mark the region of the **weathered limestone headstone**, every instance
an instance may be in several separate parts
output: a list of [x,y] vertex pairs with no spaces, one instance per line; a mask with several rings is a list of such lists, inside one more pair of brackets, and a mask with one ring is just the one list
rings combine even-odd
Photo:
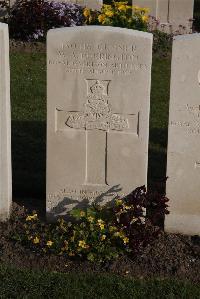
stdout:
[[96,10],[101,10],[101,8],[103,4],[103,0],[58,0],[61,2],[66,2],[78,4],[82,6],[88,7],[88,8]]
[[150,10],[149,14],[162,22],[167,22],[168,12],[168,0],[134,0],[132,1],[133,5],[138,5],[139,7],[143,7],[151,9]]
[[172,26],[173,32],[185,33],[191,33],[192,22],[193,16],[194,4],[194,0],[170,0],[169,3],[169,22]]
[[74,207],[83,206],[95,201],[99,203],[129,194],[134,188],[146,184],[147,180],[148,139],[152,48],[152,34],[120,28],[94,26],[85,26],[80,27],[49,30],[47,43],[48,51],[48,107],[47,152],[47,210],[49,219],[63,214]]
[[182,34],[191,33],[192,21],[193,18],[194,0],[132,0],[133,5],[137,5],[141,7],[149,7],[150,11],[150,15],[156,18],[159,22],[158,29],[167,33]]
[[137,5],[140,7],[145,7],[150,9],[149,15],[155,18],[159,23],[159,24],[156,29],[158,29],[162,31],[166,31],[169,32],[168,13],[168,4],[169,6],[168,0],[132,0],[133,5]]
[[150,11],[149,14],[155,17],[157,16],[158,4],[158,0],[132,0],[132,5],[135,5],[141,7],[149,8]]
[[172,64],[171,87],[169,122],[167,175],[169,178],[167,182],[167,195],[170,200],[170,213],[166,218],[165,227],[166,231],[171,232],[189,234],[200,234],[200,34],[195,34],[191,35],[179,36],[174,40],[173,49]]
[[11,132],[10,102],[10,85],[9,62],[9,48],[8,27],[6,24],[0,23],[0,108],[0,169],[0,221],[3,221],[7,219],[9,215],[12,198],[11,172],[11,137],[10,130]]

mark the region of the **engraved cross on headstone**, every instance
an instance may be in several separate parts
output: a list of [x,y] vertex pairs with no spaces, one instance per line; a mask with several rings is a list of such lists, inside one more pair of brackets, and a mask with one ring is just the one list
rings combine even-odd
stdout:
[[84,106],[84,110],[79,112],[68,112],[61,110],[57,110],[57,130],[70,130],[75,129],[84,130],[86,133],[86,156],[85,185],[108,185],[107,180],[107,157],[108,135],[112,132],[134,134],[138,136],[139,124],[139,113],[135,114],[122,115],[122,114],[113,113],[110,104],[108,103],[109,95],[108,91],[111,80],[86,79],[87,87],[87,102]]

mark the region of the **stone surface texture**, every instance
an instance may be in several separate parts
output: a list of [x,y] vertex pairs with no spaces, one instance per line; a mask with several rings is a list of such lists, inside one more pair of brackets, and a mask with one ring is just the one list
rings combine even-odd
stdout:
[[11,127],[10,104],[10,85],[9,62],[9,46],[8,27],[6,24],[0,23],[0,108],[1,106],[0,113],[0,221],[6,220],[9,216],[12,199],[12,193],[11,170]]
[[160,23],[158,27],[161,31],[168,33],[178,34],[182,34],[191,33],[192,31],[191,27],[192,27],[193,12],[194,6],[194,0],[132,0],[133,5],[137,5],[143,7],[150,7],[150,15],[156,18]]
[[174,32],[187,33],[191,33],[191,30],[192,22],[189,20],[193,19],[194,0],[170,0],[169,3],[169,23],[171,24],[173,31]]
[[187,234],[191,235],[200,234],[200,143],[200,34],[193,34],[177,37],[174,41],[173,46],[171,86],[169,122],[168,147],[167,177],[169,177],[167,184],[167,195],[170,200],[170,215],[166,217],[165,227],[166,231],[170,232]]
[[100,10],[103,4],[103,0],[77,0],[76,2],[77,4],[85,6],[92,9],[99,10]]
[[96,10],[100,10],[103,4],[103,0],[54,0],[56,1],[63,2],[67,2],[81,5],[82,6],[88,7],[88,8]]
[[82,207],[95,202],[100,203],[112,200],[116,197],[121,197],[128,194],[135,188],[147,183],[148,141],[151,73],[152,49],[152,34],[120,28],[94,26],[82,27],[57,29],[49,31],[47,40],[48,58],[48,78],[47,165],[47,214],[50,219],[64,214],[74,207]]

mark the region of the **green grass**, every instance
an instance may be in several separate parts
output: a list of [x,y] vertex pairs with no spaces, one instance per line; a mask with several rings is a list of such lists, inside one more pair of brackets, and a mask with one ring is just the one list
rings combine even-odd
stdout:
[[200,298],[200,289],[199,287],[188,282],[182,282],[174,280],[149,280],[145,281],[105,274],[104,275],[96,274],[81,274],[73,273],[69,274],[36,272],[30,271],[11,269],[0,265],[0,298],[50,298],[85,299],[83,298],[92,299],[116,299],[120,298],[133,299],[139,298],[164,299],[166,298],[171,299],[175,298],[180,299],[188,299],[190,298],[195,299]]
[[18,53],[11,55],[11,92],[12,114],[12,147],[13,169],[13,186],[14,196],[20,197],[24,196],[31,197],[44,197],[45,193],[45,180],[46,132],[46,59],[44,54],[22,54]]
[[170,75],[171,63],[170,58],[162,59],[164,58],[154,57],[153,61],[152,72],[151,100],[150,126],[150,133],[149,140],[150,138],[149,149],[149,170],[148,168],[149,185],[151,185],[151,182],[158,178],[164,178],[166,175],[166,159],[167,141],[168,125],[169,103],[170,79]]
[[[13,186],[14,196],[18,198],[26,197],[26,198],[45,198],[46,138],[46,58],[44,54],[11,53],[11,90],[12,112],[12,144],[13,166]],[[152,78],[151,108],[150,129],[149,164],[149,185],[156,178],[165,177],[166,159],[167,131],[169,90],[170,64],[170,59],[161,59],[155,56],[153,61]]]

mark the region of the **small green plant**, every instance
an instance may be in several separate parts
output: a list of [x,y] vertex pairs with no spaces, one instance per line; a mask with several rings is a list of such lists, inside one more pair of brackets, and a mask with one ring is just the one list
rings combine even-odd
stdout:
[[172,47],[173,35],[162,32],[158,30],[154,30],[153,32],[152,30],[154,42],[153,43],[153,52],[158,54],[162,56],[168,56],[171,51]]
[[83,14],[86,20],[85,23],[89,25],[95,24],[109,26],[120,27],[139,30],[146,31],[147,29],[148,16],[146,15],[149,10],[146,8],[141,8],[137,6],[132,6],[128,4],[128,1],[116,2],[118,1],[114,1],[109,5],[105,3],[102,7],[101,12],[91,10],[87,8],[84,9]]
[[[12,234],[11,238],[34,251],[45,254],[55,254],[70,257],[88,259],[89,261],[102,262],[116,258],[124,254],[137,254],[142,251],[144,247],[154,240],[158,236],[160,229],[152,224],[151,219],[146,216],[145,208],[148,204],[147,201],[148,195],[144,186],[135,190],[128,196],[124,199],[117,199],[113,206],[107,206],[101,207],[95,205],[84,210],[76,209],[70,211],[74,221],[70,223],[60,218],[56,224],[47,224],[43,223],[39,220],[36,212],[22,217]],[[157,207],[156,212],[156,217],[168,213],[166,202],[169,200],[163,195],[157,195],[154,199]],[[151,205],[152,201],[148,200]]]

